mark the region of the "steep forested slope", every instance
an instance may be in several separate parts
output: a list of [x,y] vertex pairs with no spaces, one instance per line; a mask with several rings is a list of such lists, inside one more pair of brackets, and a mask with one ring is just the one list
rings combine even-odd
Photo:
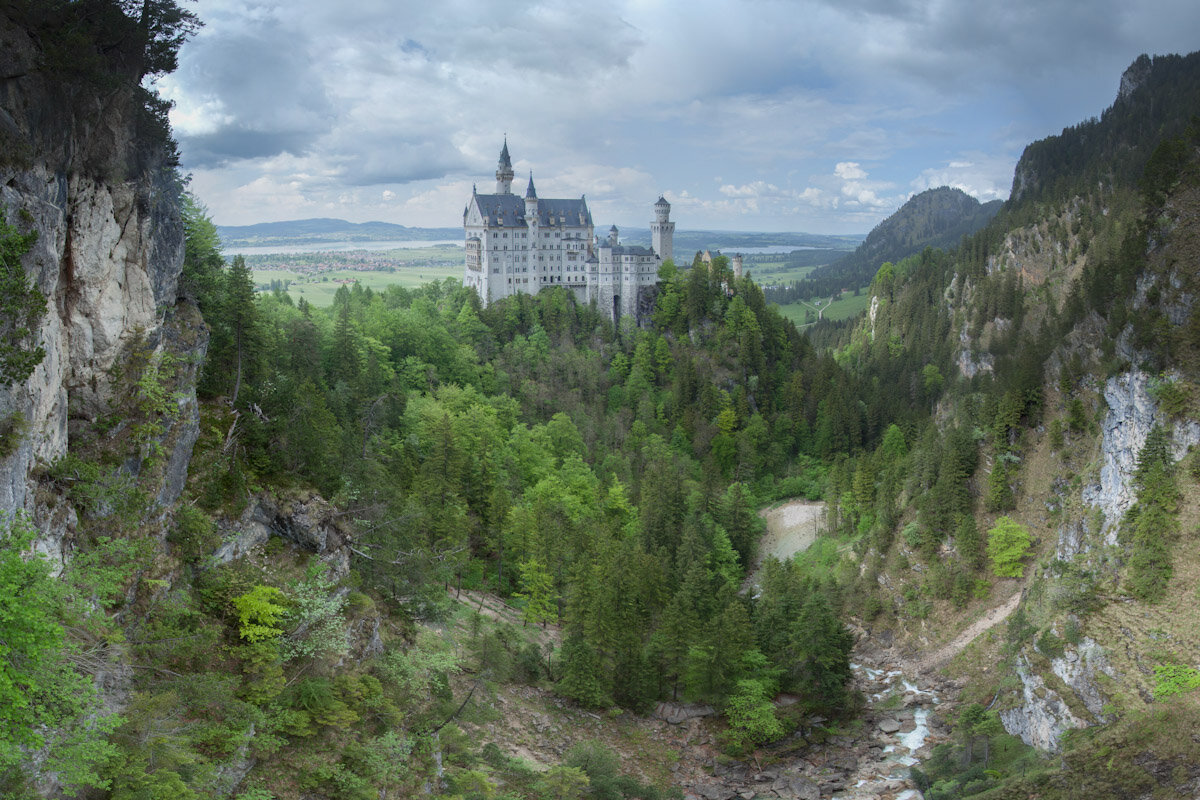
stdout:
[[[1000,634],[985,634],[950,666],[965,685],[959,744],[948,746],[929,764],[928,796],[1075,796],[1080,785],[1099,796],[1186,796],[1195,779],[1190,745],[1171,741],[1186,719],[1195,719],[1194,698],[1174,696],[1200,683],[1200,647],[1192,611],[1198,565],[1192,548],[1179,546],[1197,530],[1192,447],[1200,441],[1196,405],[1196,198],[1200,160],[1194,89],[1200,61],[1195,56],[1140,59],[1131,67],[1115,105],[1100,118],[1030,146],[1018,167],[1013,197],[988,227],[949,253],[931,250],[881,269],[873,282],[871,312],[839,345],[839,362],[907,399],[924,395],[931,418],[913,417],[876,449],[834,466],[828,488],[838,527],[862,566],[851,605],[871,631],[892,631],[914,654],[946,641],[973,617],[1019,592],[1022,599]],[[1002,742],[1002,728],[1041,749],[1075,746],[1063,762],[1069,772],[1003,782],[1003,771],[986,773],[989,749],[975,741]],[[1068,736],[1068,730],[1109,725],[1095,736]],[[1127,741],[1115,762],[1109,746]]]

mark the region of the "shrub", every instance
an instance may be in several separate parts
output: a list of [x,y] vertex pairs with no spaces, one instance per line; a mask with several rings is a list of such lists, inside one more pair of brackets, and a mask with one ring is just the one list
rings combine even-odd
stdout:
[[15,453],[28,427],[27,421],[23,414],[17,411],[0,418],[0,459],[7,458]]
[[47,299],[29,279],[20,260],[36,241],[37,233],[23,234],[6,222],[0,212],[0,388],[24,382],[45,357],[43,347],[33,345],[33,338],[47,309]]
[[1154,666],[1155,678],[1154,698],[1160,699],[1187,692],[1200,687],[1200,670],[1184,665],[1168,663]]
[[213,519],[195,507],[184,505],[175,514],[175,522],[166,539],[179,550],[180,557],[187,563],[197,563],[205,556],[214,551],[220,542]]
[[1024,568],[1020,562],[1029,552],[1032,542],[1032,537],[1026,527],[1006,516],[996,519],[996,524],[988,531],[988,556],[992,560],[993,572],[999,577],[1022,577]]
[[259,585],[248,592],[233,599],[233,604],[237,611],[240,625],[239,631],[241,638],[253,643],[275,638],[284,634],[283,628],[277,627],[287,610],[287,598],[280,589],[271,586]]

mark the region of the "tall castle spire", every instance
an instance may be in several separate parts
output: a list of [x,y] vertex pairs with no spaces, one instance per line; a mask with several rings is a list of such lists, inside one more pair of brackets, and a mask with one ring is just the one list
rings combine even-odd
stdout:
[[507,147],[507,140],[505,135],[504,143],[500,154],[496,176],[496,194],[510,194],[512,182],[515,174],[513,169],[509,151]]

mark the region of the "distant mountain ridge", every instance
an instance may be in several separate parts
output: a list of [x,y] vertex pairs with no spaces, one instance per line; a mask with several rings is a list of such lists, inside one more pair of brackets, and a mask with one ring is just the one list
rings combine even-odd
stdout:
[[911,198],[897,211],[875,227],[854,252],[826,266],[818,267],[794,288],[789,287],[788,292],[805,298],[828,295],[845,288],[864,286],[870,282],[883,262],[896,262],[928,247],[948,249],[957,246],[963,237],[982,229],[993,219],[1002,206],[1002,201],[996,200],[983,204],[960,189],[942,186],[919,193]]
[[414,227],[378,221],[355,223],[333,218],[313,218],[309,219],[260,223],[242,226],[218,226],[218,233],[224,246],[258,246],[303,244],[313,242],[354,242],[459,239],[462,235],[462,228],[436,228]]

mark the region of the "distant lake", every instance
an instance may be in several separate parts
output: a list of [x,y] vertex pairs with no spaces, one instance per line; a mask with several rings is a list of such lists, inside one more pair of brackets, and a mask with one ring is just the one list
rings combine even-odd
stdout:
[[415,240],[393,241],[378,241],[348,242],[343,241],[333,242],[315,242],[291,245],[275,245],[240,247],[225,247],[221,250],[226,256],[243,255],[259,255],[357,251],[382,251],[387,250],[424,248],[448,245],[463,247],[462,240]]

